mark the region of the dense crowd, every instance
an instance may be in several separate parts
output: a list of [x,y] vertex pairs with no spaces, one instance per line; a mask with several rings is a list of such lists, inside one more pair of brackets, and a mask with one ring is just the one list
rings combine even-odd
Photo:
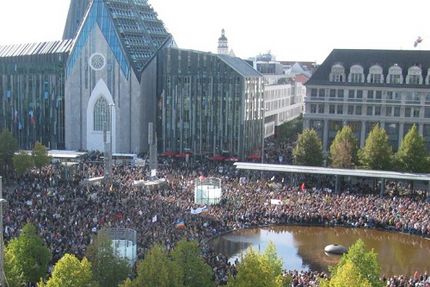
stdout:
[[[352,192],[333,193],[329,188],[304,188],[297,185],[297,179],[270,174],[261,179],[260,173],[241,173],[229,165],[222,166],[207,162],[186,163],[182,161],[167,160],[158,168],[158,176],[166,179],[167,184],[159,188],[145,189],[132,183],[147,178],[147,171],[142,167],[114,166],[112,185],[84,183],[86,178],[102,176],[104,166],[99,162],[100,158],[96,156],[83,162],[65,177],[65,170],[59,165],[51,165],[39,170],[34,170],[8,185],[5,191],[8,207],[4,215],[5,237],[8,240],[18,235],[21,227],[27,222],[33,222],[52,251],[54,262],[67,252],[83,256],[92,236],[104,227],[129,227],[138,231],[138,257],[142,258],[146,251],[155,243],[160,242],[170,250],[180,238],[197,239],[201,244],[204,256],[213,269],[217,282],[225,283],[229,274],[235,274],[235,268],[224,255],[214,253],[207,241],[223,232],[260,225],[289,224],[344,225],[354,227],[371,227],[404,232],[430,237],[430,203],[420,198],[392,196],[381,197],[377,195]],[[194,207],[194,179],[201,176],[216,176],[222,178],[223,192],[221,203],[210,207],[207,212],[197,215],[190,214],[190,209]],[[293,286],[316,286],[318,279],[326,275],[316,272],[303,272],[287,271],[292,278]],[[384,279],[388,286],[429,286],[430,280],[426,274],[418,278],[401,276]],[[186,228],[178,228],[177,221],[184,222]],[[270,204],[272,198],[279,200],[282,204]]]

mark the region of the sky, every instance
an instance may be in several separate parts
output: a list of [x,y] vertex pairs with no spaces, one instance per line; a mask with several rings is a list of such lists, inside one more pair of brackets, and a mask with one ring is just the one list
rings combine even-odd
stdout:
[[[301,61],[315,61],[320,64],[334,48],[363,49],[397,49],[410,50],[417,49],[430,50],[430,2],[426,0],[410,0],[406,1],[384,0],[304,0],[300,1],[280,0],[149,0],[168,30],[174,37],[180,48],[216,52],[218,38],[224,28],[231,48],[238,57],[247,58],[270,51],[278,60]],[[70,0],[0,0],[0,45],[61,40]],[[416,49],[412,45],[419,35],[424,39]]]

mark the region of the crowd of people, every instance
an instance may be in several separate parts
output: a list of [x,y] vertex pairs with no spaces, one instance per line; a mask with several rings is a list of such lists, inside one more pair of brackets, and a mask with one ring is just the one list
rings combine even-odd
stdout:
[[[183,238],[199,241],[206,260],[213,267],[216,283],[225,284],[229,274],[235,275],[235,267],[225,255],[215,253],[208,241],[212,238],[227,231],[261,225],[288,224],[342,225],[353,227],[384,228],[388,230],[404,232],[430,237],[430,203],[418,198],[395,196],[382,197],[378,195],[349,192],[334,193],[330,188],[317,188],[308,183],[306,187],[297,184],[297,179],[275,174],[267,174],[262,178],[260,173],[240,172],[230,165],[221,165],[204,161],[163,160],[158,169],[158,177],[166,179],[166,184],[157,188],[146,189],[133,183],[145,179],[148,172],[144,167],[134,167],[126,165],[114,166],[111,185],[88,183],[85,178],[103,176],[103,166],[99,155],[83,160],[66,179],[62,165],[50,165],[38,170],[34,170],[9,183],[3,194],[9,204],[4,216],[5,235],[6,241],[17,236],[24,223],[30,222],[36,225],[40,234],[52,251],[54,263],[66,252],[83,256],[92,236],[105,227],[133,228],[138,232],[138,257],[143,258],[146,251],[155,243],[161,243],[170,250],[177,241]],[[223,193],[221,203],[210,207],[207,212],[197,215],[191,214],[190,209],[197,207],[194,203],[194,178],[214,176],[221,178]],[[285,271],[292,278],[293,286],[316,286],[319,278],[327,276],[318,272]],[[387,286],[430,286],[430,280],[427,275],[418,278],[403,276],[386,278]],[[275,198],[279,204],[269,204]],[[177,222],[185,223],[179,228]]]

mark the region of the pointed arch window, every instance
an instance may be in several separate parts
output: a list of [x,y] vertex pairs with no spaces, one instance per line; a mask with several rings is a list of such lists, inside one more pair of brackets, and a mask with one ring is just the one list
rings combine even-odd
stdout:
[[104,97],[100,97],[96,102],[94,106],[94,131],[103,131],[106,126],[106,130],[109,130],[110,124],[110,118],[109,107],[108,103]]

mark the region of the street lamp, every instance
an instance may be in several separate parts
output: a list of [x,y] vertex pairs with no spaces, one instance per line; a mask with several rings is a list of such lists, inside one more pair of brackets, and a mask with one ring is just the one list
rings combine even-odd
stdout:
[[4,262],[4,247],[3,228],[3,204],[7,202],[2,196],[2,178],[0,175],[0,282],[1,286],[5,286],[5,281]]

